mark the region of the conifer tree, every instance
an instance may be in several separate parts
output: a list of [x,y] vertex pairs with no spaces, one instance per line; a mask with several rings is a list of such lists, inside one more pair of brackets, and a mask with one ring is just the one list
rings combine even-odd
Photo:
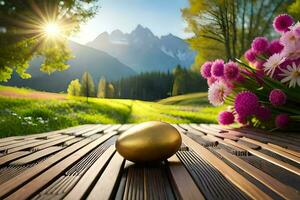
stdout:
[[99,98],[106,98],[106,81],[104,77],[102,77],[99,81],[98,85],[98,89],[97,96]]
[[81,93],[83,97],[84,95],[87,99],[87,103],[88,101],[88,97],[92,97],[95,96],[95,88],[93,79],[91,75],[87,72],[85,72],[82,77],[81,82]]

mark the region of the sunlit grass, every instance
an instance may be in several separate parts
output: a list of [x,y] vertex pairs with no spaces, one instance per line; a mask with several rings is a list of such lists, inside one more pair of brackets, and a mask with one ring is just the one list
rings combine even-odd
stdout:
[[[57,99],[58,100],[32,99],[24,99],[20,98],[16,99],[3,97],[0,97],[0,137],[4,137],[14,135],[22,135],[48,131],[55,130],[82,124],[97,124],[95,123],[109,124],[138,123],[153,120],[157,120],[172,123],[216,123],[216,117],[218,112],[225,107],[215,108],[207,105],[206,103],[202,103],[207,94],[199,94],[190,95],[176,97],[172,97],[172,104],[169,99],[165,100],[158,103],[135,100],[109,99],[89,98],[89,102],[86,102],[86,98],[82,97],[74,97],[63,100]],[[7,87],[0,86],[0,89],[14,90],[16,92],[31,92],[30,90]],[[179,105],[175,105],[175,99],[181,99]],[[203,98],[200,102],[198,98]],[[193,102],[191,105],[187,102]]]

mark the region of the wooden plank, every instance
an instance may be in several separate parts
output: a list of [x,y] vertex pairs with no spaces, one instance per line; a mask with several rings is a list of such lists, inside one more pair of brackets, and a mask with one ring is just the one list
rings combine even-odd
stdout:
[[54,140],[55,141],[50,141],[50,139],[47,143],[36,146],[34,146],[35,151],[36,150],[40,150],[53,146],[63,143],[75,138],[75,136],[69,136],[62,138]]
[[108,128],[103,131],[105,133],[113,131],[116,131],[123,125],[119,124],[114,124],[116,125],[112,125],[112,126]]
[[246,150],[252,154],[265,160],[272,163],[289,171],[299,176],[300,174],[300,169],[296,167],[284,162],[280,160],[278,160],[272,157],[255,150],[252,149],[244,145],[238,143],[231,140],[225,139],[225,141],[229,143],[238,147]]
[[91,200],[104,200],[111,199],[113,195],[113,191],[116,183],[119,176],[120,171],[122,168],[124,164],[124,158],[117,152],[116,152],[103,173],[102,174],[97,182],[91,192],[86,199]]
[[42,140],[31,139],[33,140],[25,140],[21,142],[12,144],[7,146],[3,147],[0,148],[0,151],[8,151],[6,150],[10,149],[22,146],[29,144],[36,143],[34,142],[39,142]]
[[114,145],[111,145],[100,157],[88,170],[82,177],[79,181],[72,189],[64,198],[64,200],[71,200],[82,199],[85,194],[92,185],[92,184],[104,168],[109,160],[111,158],[115,151],[115,149]]
[[22,165],[27,164],[41,158],[54,153],[62,149],[61,147],[51,147],[44,149],[40,151],[32,153],[31,154],[14,161],[10,164],[18,165]]
[[20,151],[18,152],[17,152],[10,154],[0,157],[0,166],[5,164],[11,161],[15,160],[19,158],[27,155],[31,153],[28,151]]
[[76,151],[91,142],[89,139],[85,139],[67,148],[62,150],[55,155],[57,156],[52,157],[37,165],[25,171],[21,174],[6,182],[1,185],[0,195],[0,199],[4,196],[20,186],[27,181],[33,178],[53,165],[62,159]]
[[[13,148],[7,150],[7,153],[11,153],[26,149],[35,147],[41,145],[50,143],[62,140],[68,140],[68,136],[69,137],[71,136],[63,135],[59,136],[61,137],[57,137],[47,140],[39,140],[33,143],[25,144],[24,145]],[[73,138],[69,138],[71,139]]]
[[86,137],[89,137],[97,133],[103,132],[105,130],[110,127],[112,126],[110,125],[103,125],[99,127],[98,128],[91,131],[85,133],[80,136]]
[[276,148],[282,151],[284,151],[295,156],[300,157],[300,152],[295,151],[288,149],[282,147],[275,144],[269,143],[268,144],[268,145],[274,147],[272,148]]
[[201,124],[199,125],[195,125],[191,124],[190,126],[196,129],[197,130],[201,131],[207,134],[208,134],[224,139],[229,139],[237,141],[239,139],[238,137],[223,133],[219,133],[218,131],[213,130],[209,127],[206,125]]
[[74,132],[73,135],[75,136],[79,136],[83,134],[91,131],[95,131],[96,130],[95,134],[96,133],[97,133],[99,129],[100,131],[103,129],[100,129],[104,126],[102,125],[94,125],[92,126],[79,131]]
[[227,131],[227,134],[229,134],[240,137],[247,137],[252,139],[257,140],[264,143],[271,143],[287,148],[293,150],[297,150],[295,151],[300,152],[300,148],[298,144],[296,145],[286,143],[286,142],[274,140],[269,138],[264,137],[260,135],[254,134],[247,134],[239,131],[243,129],[226,129],[222,128],[218,125],[208,125],[211,127],[217,129],[221,131]]
[[300,195],[298,191],[291,187],[284,184],[280,182],[276,179],[260,170],[249,164],[236,156],[233,155],[229,153],[222,149],[218,150],[215,150],[221,155],[235,165],[265,185],[282,197],[286,199],[300,199]]
[[194,150],[197,154],[208,162],[218,170],[225,177],[234,184],[245,193],[254,199],[271,199],[271,197],[270,197],[245,178],[230,167],[218,158],[212,153],[208,150],[197,143],[188,137],[183,134],[181,134],[182,136],[183,142],[190,148]]
[[[21,200],[29,198],[35,193],[37,192],[43,187],[54,179],[63,172],[70,166],[102,143],[104,142],[111,137],[116,134],[116,132],[112,132],[112,133],[105,134],[105,135],[98,139],[90,143],[81,149],[72,154],[52,167],[37,177],[32,180],[6,198],[9,199],[16,199]],[[34,170],[32,169],[28,169],[32,171]]]
[[170,170],[172,179],[174,182],[177,190],[182,199],[192,200],[196,199],[200,200],[205,199],[203,195],[198,188],[190,175],[184,166],[176,155],[173,155],[172,157],[168,159],[169,168]]
[[275,148],[271,146],[249,138],[245,137],[244,137],[242,138],[241,139],[241,140],[255,144],[261,146],[263,148],[273,152],[284,157],[293,161],[299,164],[300,164],[300,158],[296,156],[290,154],[286,152]]

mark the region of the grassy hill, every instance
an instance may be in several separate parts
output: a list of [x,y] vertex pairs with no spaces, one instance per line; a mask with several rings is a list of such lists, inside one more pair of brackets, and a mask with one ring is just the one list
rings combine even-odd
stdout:
[[172,123],[201,123],[203,122],[212,123],[216,122],[216,115],[222,108],[216,108],[208,107],[207,103],[204,103],[205,93],[187,95],[165,99],[157,103],[153,102],[147,102],[135,100],[113,99],[107,99],[89,98],[88,104],[84,97],[73,97],[71,98],[64,94],[38,92],[32,90],[0,86],[0,137],[4,137],[14,135],[23,135],[60,129],[81,124],[92,123],[101,123],[105,124],[110,123],[116,124],[121,123],[138,123],[151,120],[159,120]]
[[203,93],[195,93],[184,95],[175,96],[160,100],[159,103],[167,105],[183,105],[188,106],[186,105],[195,106],[201,106],[201,107],[210,105],[207,98],[207,93],[205,92],[201,92]]

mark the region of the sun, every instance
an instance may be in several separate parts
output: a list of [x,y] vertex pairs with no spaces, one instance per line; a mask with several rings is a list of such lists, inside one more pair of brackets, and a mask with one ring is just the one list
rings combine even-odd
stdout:
[[61,30],[60,26],[56,23],[55,22],[51,22],[46,24],[45,24],[43,29],[44,33],[47,37],[57,37],[61,34]]

